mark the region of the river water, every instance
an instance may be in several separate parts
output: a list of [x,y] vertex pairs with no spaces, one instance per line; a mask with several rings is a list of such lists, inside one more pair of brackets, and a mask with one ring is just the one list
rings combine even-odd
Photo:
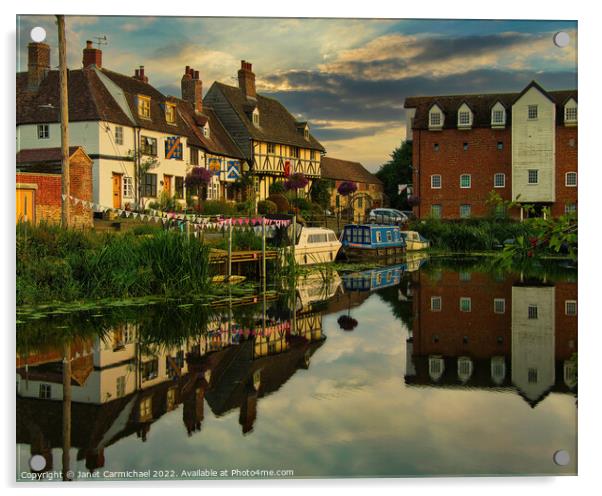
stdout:
[[[17,339],[17,480],[60,479],[63,468],[75,480],[172,478],[391,477],[405,476],[575,474],[577,470],[577,270],[558,266],[532,271],[495,271],[478,260],[433,260],[352,274],[306,277],[296,284],[243,305],[237,300],[210,305],[177,302],[33,317],[19,320]],[[555,464],[554,453],[565,450],[569,464]]]

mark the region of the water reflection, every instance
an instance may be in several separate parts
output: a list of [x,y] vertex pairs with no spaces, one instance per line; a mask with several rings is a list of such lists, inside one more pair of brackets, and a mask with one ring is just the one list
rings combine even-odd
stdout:
[[[519,273],[499,274],[473,266],[447,266],[417,258],[410,263],[339,276],[312,275],[299,280],[295,287],[281,289],[278,296],[266,295],[246,299],[252,303],[238,306],[234,299],[219,307],[185,303],[132,308],[31,320],[21,325],[17,338],[17,445],[29,452],[20,456],[21,471],[31,455],[40,454],[46,461],[45,471],[77,466],[96,473],[103,469],[199,467],[203,462],[218,467],[257,460],[269,467],[279,463],[296,470],[296,475],[320,476],[467,473],[556,473],[556,468],[523,454],[511,461],[500,458],[508,449],[493,430],[487,449],[495,451],[473,466],[464,455],[475,450],[468,440],[450,457],[447,444],[434,434],[413,436],[407,428],[421,418],[425,419],[419,429],[460,431],[478,424],[485,410],[502,408],[511,420],[526,426],[544,419],[554,426],[555,436],[576,443],[576,433],[547,410],[538,419],[525,417],[506,395],[520,396],[536,411],[550,393],[577,396],[577,282],[564,277],[532,276]],[[432,396],[439,391],[452,392],[462,390],[473,394],[474,409],[463,419],[433,417],[428,404],[434,400],[443,412],[465,402],[460,396]],[[546,441],[531,439],[532,445],[547,451]],[[481,392],[502,392],[505,397],[480,397]],[[574,412],[562,411],[565,419],[576,420]],[[368,448],[374,456],[362,456]]]

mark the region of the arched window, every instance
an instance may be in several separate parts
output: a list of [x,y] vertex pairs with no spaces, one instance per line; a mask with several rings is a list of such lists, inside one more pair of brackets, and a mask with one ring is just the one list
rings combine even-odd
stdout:
[[565,125],[569,126],[573,126],[577,124],[577,102],[572,98],[565,104],[564,111],[564,119]]
[[499,101],[491,108],[491,128],[501,128],[505,127],[506,119],[506,111],[504,106]]
[[443,111],[435,104],[431,108],[429,111],[429,129],[434,130],[438,130],[442,129],[444,121]]
[[459,129],[471,129],[473,122],[473,114],[469,106],[465,103],[463,103],[458,110],[457,125]]

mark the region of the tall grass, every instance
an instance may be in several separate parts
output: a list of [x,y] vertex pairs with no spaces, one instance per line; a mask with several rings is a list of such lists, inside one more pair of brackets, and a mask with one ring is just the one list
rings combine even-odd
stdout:
[[44,225],[35,226],[18,225],[17,232],[17,305],[75,301],[87,299],[130,297],[153,295],[176,296],[201,292],[207,289],[209,277],[209,249],[195,238],[188,239],[180,233],[161,231],[151,236],[137,236],[131,233],[99,233],[92,231],[66,230],[56,226]]

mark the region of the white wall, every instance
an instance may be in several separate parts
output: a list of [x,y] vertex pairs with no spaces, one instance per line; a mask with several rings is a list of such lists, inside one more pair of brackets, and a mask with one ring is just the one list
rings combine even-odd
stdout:
[[[514,200],[520,194],[520,202],[555,202],[555,105],[535,87],[531,87],[512,107],[512,196]],[[528,184],[528,169],[539,169],[539,181],[538,185]],[[538,118],[534,120],[528,120],[528,105],[538,105]]]

